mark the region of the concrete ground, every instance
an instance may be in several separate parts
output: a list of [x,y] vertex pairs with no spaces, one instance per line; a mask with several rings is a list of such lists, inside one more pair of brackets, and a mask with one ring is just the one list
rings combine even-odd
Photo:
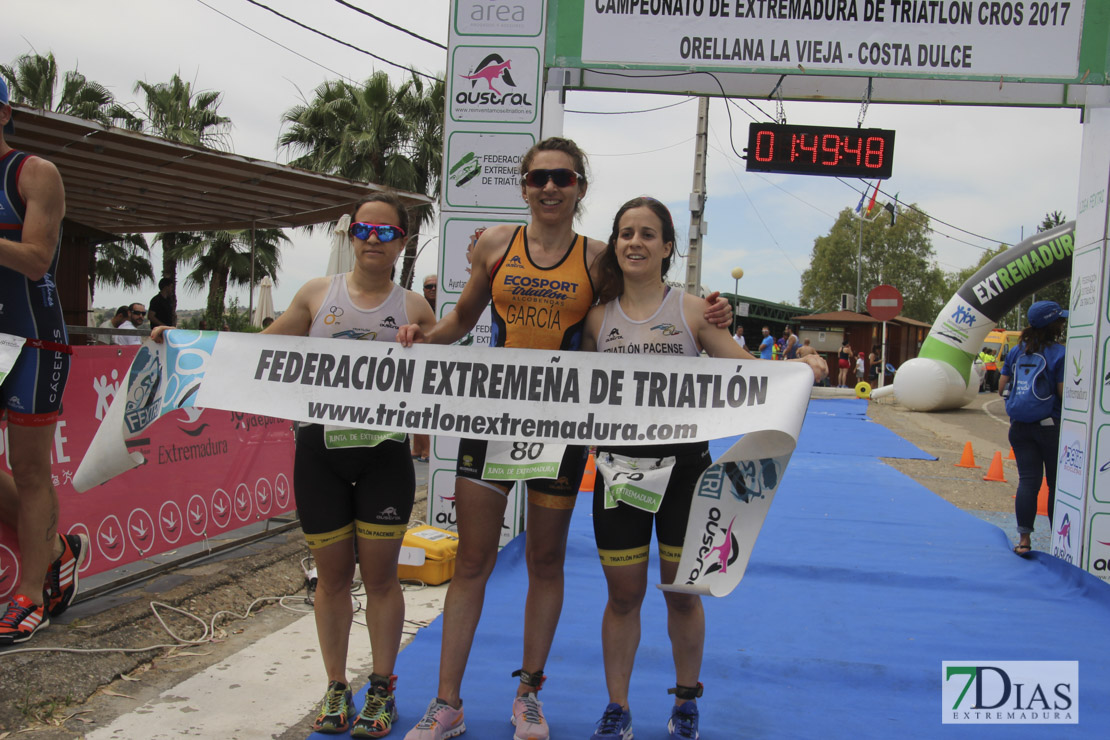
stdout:
[[[308,552],[297,529],[200,561],[113,592],[78,601],[66,614],[28,644],[33,651],[0,650],[0,739],[16,732],[34,738],[232,737],[301,738],[307,736],[324,683],[304,590],[305,579],[301,561]],[[1005,483],[982,480],[995,451],[1008,455],[1007,424],[1000,398],[983,393],[964,409],[934,413],[911,412],[889,401],[868,403],[870,417],[939,459],[935,461],[890,460],[886,462],[957,506],[998,525],[1014,540],[1013,499],[1017,475],[1013,461],[1004,462]],[[150,604],[156,601],[188,611],[207,623],[221,610],[241,613],[256,599],[280,596],[261,603],[248,619],[220,618],[216,641],[133,652],[80,652],[38,651],[45,647],[85,650],[90,647],[128,649],[173,643]],[[440,612],[444,588],[414,589],[405,592],[411,621],[406,627],[407,639]],[[350,652],[350,679],[356,688],[365,680],[370,654],[364,630],[355,629]],[[274,678],[263,697],[247,697],[241,681],[227,681],[229,673],[257,671]],[[160,607],[166,625],[184,638],[199,639],[204,631],[199,623]],[[150,726],[159,706],[180,707],[179,726]],[[413,517],[425,518],[427,465],[418,465],[418,503]],[[237,716],[240,729],[219,730],[206,723],[212,714]],[[971,442],[979,469],[955,467],[967,442]],[[1038,520],[1034,548],[1047,550],[1048,522]],[[256,729],[242,730],[242,711],[260,719]],[[818,388],[814,395],[852,397],[850,392]],[[276,689],[298,688],[298,697],[287,696]],[[189,686],[196,686],[196,695],[182,696]]]

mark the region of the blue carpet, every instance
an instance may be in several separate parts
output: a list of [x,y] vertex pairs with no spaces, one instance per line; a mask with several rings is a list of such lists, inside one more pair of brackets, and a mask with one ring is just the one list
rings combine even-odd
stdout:
[[[729,598],[705,600],[707,636],[700,705],[702,738],[863,738],[1104,737],[1110,724],[1110,705],[1102,699],[1110,685],[1110,636],[1110,586],[1042,552],[1027,560],[1012,555],[1006,535],[995,526],[963,512],[879,461],[878,457],[931,457],[867,418],[863,401],[813,401],[798,448],[769,514],[744,581]],[[555,740],[587,739],[607,702],[599,644],[605,585],[593,542],[588,498],[581,496],[568,543],[566,600],[542,695]],[[1079,726],[942,726],[941,661],[1079,660]],[[486,605],[463,688],[469,739],[509,740],[514,733],[508,721],[516,681],[508,675],[519,666],[523,602],[526,586],[522,537],[504,549],[488,587]],[[671,699],[664,691],[675,683],[661,592],[651,587],[642,612],[643,634],[631,687],[633,726],[638,740],[663,740]],[[435,691],[441,624],[439,619],[402,652],[398,666],[399,738],[412,726]]]

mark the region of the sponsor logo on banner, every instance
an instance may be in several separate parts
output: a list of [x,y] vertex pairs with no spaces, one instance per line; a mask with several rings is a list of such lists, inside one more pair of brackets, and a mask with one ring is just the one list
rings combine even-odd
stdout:
[[[979,341],[972,342],[971,329],[989,320],[986,316],[980,313],[963,298],[958,294],[952,297],[941,313],[930,335],[950,345],[973,354],[977,353],[979,349]],[[975,336],[979,336],[979,332],[975,332]]]
[[458,34],[492,36],[502,35],[525,36],[538,36],[542,28],[543,18],[543,0],[459,0],[456,5],[455,29]]
[[684,542],[684,548],[693,544],[698,546],[696,564],[687,576],[687,583],[695,583],[705,575],[717,572],[727,573],[728,567],[735,562],[739,552],[739,544],[733,532],[734,518],[724,525],[721,520],[721,509],[712,506],[703,525],[700,542]]
[[260,516],[264,517],[269,515],[272,507],[273,495],[273,488],[269,480],[265,478],[259,478],[255,485],[254,493],[256,505]]
[[1067,351],[1063,407],[1071,411],[1086,412],[1090,406],[1090,386],[1091,366],[1094,355],[1094,345],[1091,337],[1079,337],[1071,336],[1067,344]]
[[1072,531],[1071,517],[1069,512],[1065,511],[1059,519],[1053,532],[1052,543],[1053,555],[1069,563],[1074,563]]
[[97,421],[101,421],[107,413],[112,400],[118,392],[120,385],[118,378],[118,372],[115,368],[110,371],[111,381],[107,375],[94,376],[92,380],[92,388],[96,396],[94,416]]
[[1079,724],[1078,661],[1006,661],[990,662],[968,661],[943,661],[942,666],[942,723],[947,724]]
[[539,53],[537,49],[525,47],[503,47],[499,48],[460,46],[454,49],[451,85],[450,113],[453,121],[530,123],[536,119],[538,110]]
[[284,474],[279,474],[275,480],[275,497],[276,503],[280,511],[287,509],[291,502],[291,488],[288,480]]
[[1091,518],[1088,539],[1089,544],[1087,557],[1090,572],[1105,581],[1110,580],[1110,513],[1096,513]]
[[439,497],[441,504],[437,509],[434,520],[434,525],[442,529],[454,529],[456,525],[455,500],[454,496],[442,495]]
[[153,520],[148,512],[141,508],[132,511],[128,518],[127,525],[128,538],[135,549],[143,556],[153,547],[155,528]]
[[226,529],[230,523],[232,515],[232,502],[231,497],[227,492],[222,489],[217,489],[213,492],[211,500],[212,520],[219,529]]
[[1061,423],[1058,459],[1057,491],[1079,499],[1084,498],[1087,455],[1086,444],[1086,425],[1081,422],[1065,419]]
[[191,533],[195,536],[202,536],[206,534],[208,522],[208,504],[200,495],[194,494],[187,503],[186,510],[186,522]]
[[105,558],[113,562],[119,561],[122,557],[126,546],[123,527],[116,515],[109,515],[103,519],[97,530],[95,541],[98,548]]
[[130,368],[129,389],[124,418],[128,434],[136,434],[148,427],[160,415],[162,399],[161,388],[161,364],[158,354],[143,346],[139,350]]
[[19,561],[13,550],[4,545],[0,544],[0,599],[7,597],[19,582],[20,568]]
[[233,499],[234,512],[237,519],[241,522],[245,522],[249,520],[252,512],[252,497],[249,489],[246,484],[240,483],[236,489]]
[[159,530],[164,540],[171,544],[177,543],[181,537],[184,526],[184,518],[180,506],[173,500],[164,502],[159,510],[158,517]]

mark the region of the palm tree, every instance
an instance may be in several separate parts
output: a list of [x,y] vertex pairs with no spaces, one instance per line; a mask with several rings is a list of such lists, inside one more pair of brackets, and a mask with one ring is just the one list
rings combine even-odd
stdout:
[[[168,83],[137,82],[134,89],[136,93],[142,92],[145,97],[145,108],[140,115],[146,132],[175,142],[224,150],[229,149],[227,133],[231,123],[229,118],[218,114],[222,93],[211,91],[194,91],[191,84],[175,73]],[[157,235],[155,241],[160,242],[163,248],[162,277],[173,279],[176,290],[177,266],[182,251],[187,251],[196,239],[195,235],[179,232],[168,232]]]
[[132,289],[138,289],[145,280],[153,280],[154,276],[149,256],[149,247],[146,240],[142,234],[125,234],[115,240],[96,245],[90,267],[90,295],[94,293],[96,286],[121,287]]
[[[444,86],[440,80],[429,86],[416,75],[395,89],[386,73],[377,71],[361,85],[342,80],[325,82],[316,88],[313,100],[286,110],[281,120],[289,127],[279,136],[279,145],[298,155],[291,161],[292,165],[356,180],[375,183],[402,190],[431,194],[437,186],[442,155]],[[401,283],[410,287],[418,234],[412,234],[408,240]],[[418,227],[434,218],[430,207],[416,212]]]
[[11,65],[0,65],[0,72],[9,82],[9,90],[12,100],[29,106],[95,121],[105,125],[120,125],[135,131],[139,124],[138,119],[122,105],[118,104],[110,91],[99,83],[89,80],[75,69],[64,74],[60,95],[56,95],[58,84],[58,66],[52,51],[45,55],[25,54],[17,57]]
[[[252,230],[245,229],[204,232],[199,239],[191,241],[181,253],[181,259],[194,262],[193,270],[186,277],[186,284],[199,288],[208,287],[206,318],[210,327],[218,328],[224,321],[226,291],[230,284],[249,285],[252,277],[251,255]],[[256,279],[269,275],[277,284],[277,273],[280,266],[280,251],[282,243],[290,241],[281,229],[254,229],[254,262],[253,273]]]

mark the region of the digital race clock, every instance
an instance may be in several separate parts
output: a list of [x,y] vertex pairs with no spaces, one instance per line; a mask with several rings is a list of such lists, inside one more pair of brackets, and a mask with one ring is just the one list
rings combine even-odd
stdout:
[[748,171],[857,177],[885,179],[892,175],[895,131],[891,130],[847,128],[767,123],[752,123],[749,127],[749,134],[746,159]]

